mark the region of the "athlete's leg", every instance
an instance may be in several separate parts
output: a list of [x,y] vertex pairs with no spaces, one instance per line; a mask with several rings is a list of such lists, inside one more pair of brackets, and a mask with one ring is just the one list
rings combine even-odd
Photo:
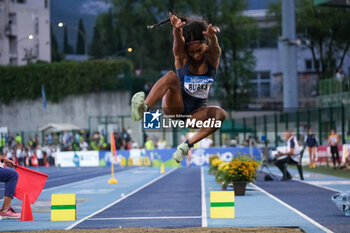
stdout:
[[317,167],[316,166],[316,147],[314,147],[316,146],[312,147],[312,153],[311,151],[312,156],[313,168]]
[[177,76],[174,72],[170,71],[166,75],[159,79],[155,85],[152,88],[145,101],[143,92],[139,92],[134,95],[132,101],[132,116],[135,121],[142,119],[142,115],[145,110],[146,112],[146,104],[148,108],[149,108],[155,105],[159,100],[163,99],[162,107],[165,114],[178,114],[182,113],[184,107],[182,97],[180,83]]
[[[208,119],[213,118],[217,121],[220,121],[222,126],[222,124],[226,118],[227,114],[226,111],[219,107],[215,106],[210,106],[208,107],[203,107],[197,110],[190,114],[191,116],[190,120],[191,119],[193,119],[204,121]],[[220,128],[213,127],[207,128],[202,127],[195,135],[188,140],[188,143],[192,145],[198,142],[204,138],[210,135]]]
[[175,114],[179,114],[183,112],[184,106],[182,97],[181,88],[179,80],[177,76],[174,72],[170,71],[164,76],[160,79],[156,83],[151,90],[145,101],[148,107],[151,107],[161,99],[162,99],[162,109],[165,115]]
[[313,161],[312,148],[308,146],[307,148],[308,148],[309,155],[310,159],[310,163],[309,167],[312,168],[313,166]]
[[[212,127],[207,128],[203,127],[197,132],[189,139],[184,143],[182,143],[177,147],[177,151],[173,154],[173,159],[179,162],[188,154],[188,152],[192,145],[196,143],[215,132],[215,131],[220,128]],[[225,119],[227,114],[222,108],[213,106],[209,106],[211,107],[203,107],[196,110],[192,113],[191,112],[191,117],[189,120],[204,121],[208,119],[214,118],[216,121],[220,121],[222,126],[222,124]]]

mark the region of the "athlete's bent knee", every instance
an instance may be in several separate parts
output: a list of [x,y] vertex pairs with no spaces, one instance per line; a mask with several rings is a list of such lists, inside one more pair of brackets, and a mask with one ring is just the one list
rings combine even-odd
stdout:
[[175,72],[171,71],[169,71],[166,75],[168,80],[172,82],[178,82],[178,78]]
[[219,120],[223,122],[226,118],[227,116],[227,112],[225,110],[221,109],[220,109],[217,114],[217,120]]

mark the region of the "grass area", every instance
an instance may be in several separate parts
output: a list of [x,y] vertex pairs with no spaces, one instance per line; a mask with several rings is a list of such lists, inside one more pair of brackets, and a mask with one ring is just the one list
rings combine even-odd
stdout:
[[328,175],[330,175],[345,178],[346,178],[350,179],[350,170],[338,169],[333,169],[332,167],[322,166],[317,166],[317,167],[312,169],[307,166],[303,166],[303,170],[306,171],[320,173]]

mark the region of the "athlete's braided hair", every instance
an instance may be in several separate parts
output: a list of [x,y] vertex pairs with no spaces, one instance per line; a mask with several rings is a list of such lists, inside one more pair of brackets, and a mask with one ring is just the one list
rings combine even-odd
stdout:
[[184,26],[183,27],[183,37],[184,35],[186,45],[188,45],[192,43],[193,42],[202,43],[206,43],[206,38],[203,33],[203,31],[206,31],[208,26],[208,24],[203,20],[188,20]]
[[[206,39],[204,35],[203,36],[203,31],[206,31],[208,26],[207,22],[203,20],[194,19],[185,17],[179,17],[182,21],[187,23],[183,26],[183,35],[185,39],[186,44],[190,43],[194,41],[202,43],[206,43]],[[157,27],[170,22],[170,18],[164,20],[153,25],[148,25],[147,28],[150,29]]]

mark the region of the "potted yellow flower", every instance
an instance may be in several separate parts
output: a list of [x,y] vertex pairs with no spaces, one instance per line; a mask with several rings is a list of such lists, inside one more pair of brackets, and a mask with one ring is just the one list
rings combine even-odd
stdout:
[[210,157],[209,161],[210,163],[209,174],[211,174],[215,175],[218,169],[218,166],[225,161],[222,160],[220,159],[219,158],[216,154],[215,156]]
[[256,170],[258,166],[258,164],[253,158],[251,155],[241,155],[243,156],[238,156],[233,159],[228,165],[227,171],[227,175],[225,177],[225,184],[233,184],[235,195],[245,195],[245,192],[246,184],[253,181],[256,177]]
[[226,190],[227,186],[227,185],[225,181],[228,174],[229,162],[224,162],[220,164],[219,163],[215,176],[217,182],[222,185],[222,190]]

